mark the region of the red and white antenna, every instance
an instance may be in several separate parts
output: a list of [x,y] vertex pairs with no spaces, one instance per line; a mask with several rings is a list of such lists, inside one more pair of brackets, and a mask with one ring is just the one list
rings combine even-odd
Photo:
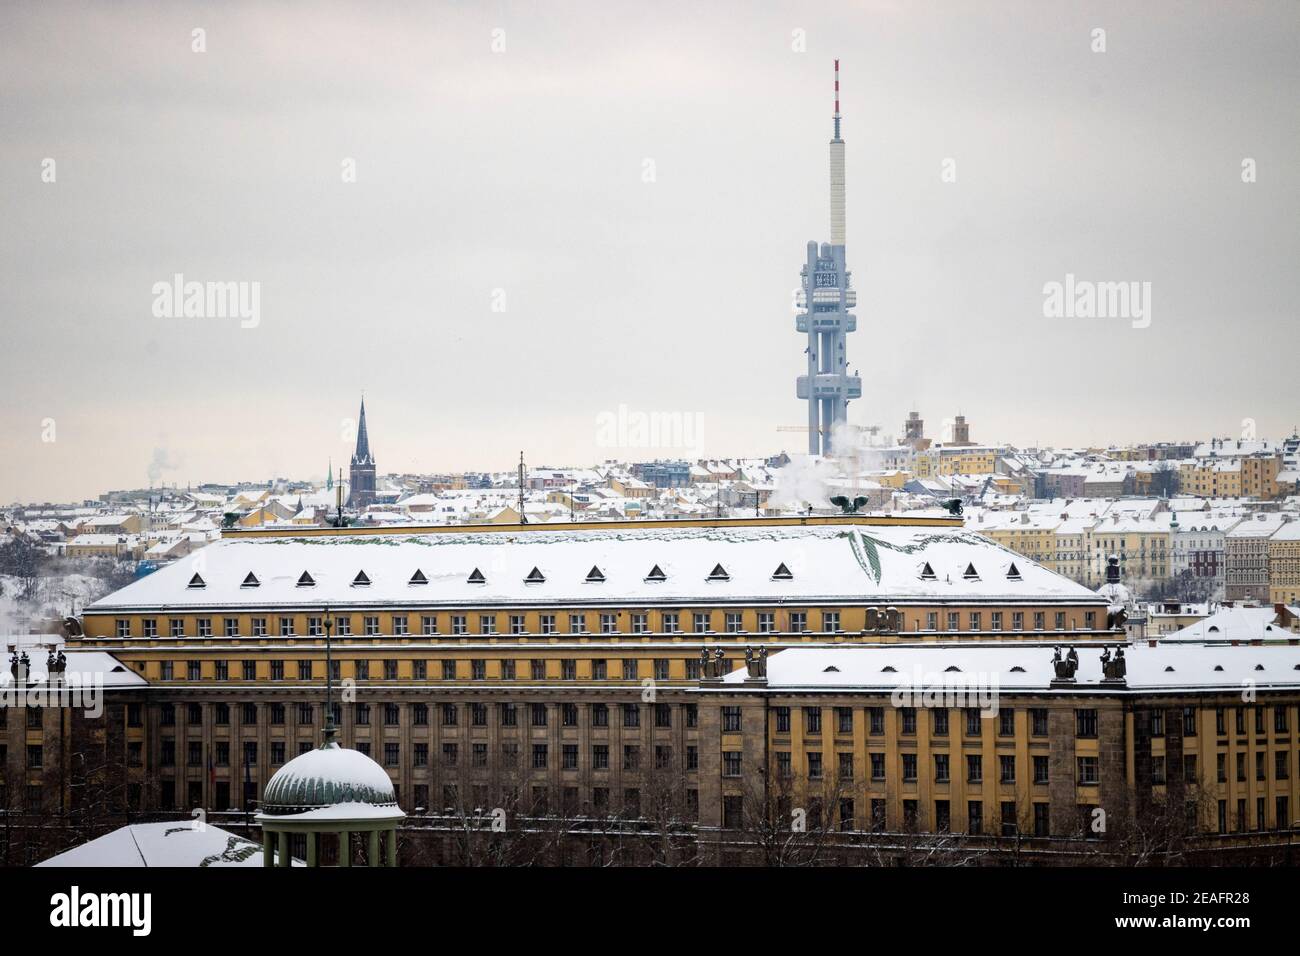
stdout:
[[839,59],[834,59],[834,137],[836,140],[840,139],[840,106],[839,95],[840,91],[839,72]]

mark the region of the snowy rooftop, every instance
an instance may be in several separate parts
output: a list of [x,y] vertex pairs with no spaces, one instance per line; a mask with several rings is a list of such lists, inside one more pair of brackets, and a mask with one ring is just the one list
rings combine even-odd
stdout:
[[[1296,640],[1300,639],[1300,634],[1276,623],[1279,614],[1272,606],[1264,607],[1225,607],[1185,628],[1161,638],[1162,641],[1213,641],[1230,642]],[[1288,609],[1292,615],[1300,616],[1300,608],[1292,607]]]
[[[145,679],[130,669],[110,653],[101,651],[65,650],[66,662],[65,676],[75,674],[83,684],[88,680],[100,680],[105,688],[141,687],[147,683]],[[12,652],[27,653],[29,660],[28,685],[41,684],[47,680],[47,658],[51,649],[56,653],[64,648],[64,639],[59,635],[34,634],[30,635],[9,635],[0,637],[0,651],[4,652],[0,666],[0,687],[7,687],[12,681],[9,659]]]
[[223,539],[88,606],[87,613],[135,609],[349,605],[480,605],[496,603],[583,604],[637,601],[723,602],[755,600],[900,601],[904,600],[1029,601],[1057,600],[1101,604],[1096,593],[960,527],[858,524],[504,531],[279,536]]
[[[1046,690],[1054,676],[1052,646],[1006,643],[942,645],[863,645],[839,648],[790,648],[768,657],[768,688],[824,690],[892,690],[897,687],[973,686],[995,682],[1003,690]],[[1169,690],[1187,688],[1241,690],[1244,680],[1259,688],[1300,688],[1300,645],[1243,646],[1163,643],[1153,647],[1141,644],[1124,646],[1128,689]],[[1097,690],[1115,686],[1102,684],[1101,646],[1075,646],[1080,660],[1074,688]],[[744,684],[746,672],[742,667],[723,678],[726,684]]]
[[[211,825],[196,830],[191,821],[171,821],[128,825],[37,864],[41,867],[261,867],[263,863],[263,847],[245,838]],[[292,865],[304,865],[295,859]]]

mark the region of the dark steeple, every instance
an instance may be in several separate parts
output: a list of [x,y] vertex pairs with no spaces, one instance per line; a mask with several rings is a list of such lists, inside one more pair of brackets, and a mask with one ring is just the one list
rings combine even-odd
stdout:
[[375,461],[369,445],[364,402],[363,396],[359,413],[356,450],[351,460],[349,506],[362,511],[375,501],[376,473]]
[[352,461],[353,465],[366,463],[373,464],[373,459],[369,446],[364,401],[364,396],[361,401],[356,448]]

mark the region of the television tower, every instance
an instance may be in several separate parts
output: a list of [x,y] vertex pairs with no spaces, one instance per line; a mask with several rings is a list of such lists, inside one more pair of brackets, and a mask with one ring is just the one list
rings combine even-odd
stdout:
[[807,259],[801,270],[801,288],[797,300],[796,330],[807,335],[807,373],[797,379],[797,398],[808,401],[809,455],[833,455],[832,438],[834,428],[847,422],[847,401],[861,397],[861,378],[847,373],[846,334],[856,330],[856,317],[847,310],[856,306],[856,293],[851,287],[851,276],[845,265],[845,146],[841,136],[841,121],[839,97],[839,59],[834,60],[834,135],[830,143],[830,243],[808,242]]

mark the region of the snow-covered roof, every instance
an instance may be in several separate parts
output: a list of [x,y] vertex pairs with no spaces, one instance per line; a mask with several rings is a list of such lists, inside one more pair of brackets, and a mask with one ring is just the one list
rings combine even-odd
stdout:
[[10,653],[27,653],[29,658],[28,686],[44,684],[48,677],[47,658],[50,651],[57,652],[64,649],[66,660],[65,676],[75,674],[83,686],[90,681],[99,682],[105,689],[143,686],[148,682],[110,653],[91,650],[66,650],[64,640],[60,635],[35,634],[31,635],[11,635],[0,638],[0,652],[3,656],[0,666],[0,687],[8,687],[12,680],[9,668]]
[[[826,691],[892,690],[898,687],[987,686],[995,682],[1000,691],[1047,690],[1054,676],[1052,647],[1032,644],[861,645],[839,648],[791,648],[774,653],[767,661],[767,689]],[[1128,690],[1218,689],[1240,691],[1246,681],[1259,688],[1300,688],[1300,645],[1243,646],[1162,643],[1153,648],[1144,643],[1124,646]],[[1101,647],[1074,645],[1080,661],[1072,689],[1113,691],[1116,685],[1102,684]],[[724,684],[744,684],[747,672],[742,667],[724,677]]]
[[[1300,639],[1300,634],[1275,623],[1279,613],[1271,606],[1265,607],[1224,607],[1207,617],[1173,633],[1162,637],[1161,641],[1214,641],[1233,642],[1295,640]],[[1300,608],[1293,607],[1288,610],[1294,616],[1300,616]]]
[[[200,830],[190,821],[169,821],[127,825],[35,865],[42,867],[111,868],[157,867],[262,867],[264,849],[258,844],[215,826],[205,824]],[[294,866],[305,865],[300,861],[292,860]]]
[[[1102,603],[1095,593],[969,530],[920,525],[870,525],[864,524],[545,530],[231,537],[207,546],[188,560],[159,570],[86,607],[87,613],[149,608],[379,605],[598,604],[669,601],[718,603],[785,600],[848,603],[916,600]],[[782,563],[791,571],[791,579],[772,579]],[[656,564],[665,572],[663,581],[647,581]],[[524,582],[536,567],[544,581]],[[189,586],[198,566],[203,586]],[[410,584],[418,569],[428,584]],[[315,585],[298,586],[305,571]],[[593,567],[601,570],[601,581],[590,580]],[[370,583],[355,584],[360,571]],[[470,580],[476,568],[483,580]]]
[[397,805],[394,787],[386,771],[365,753],[330,743],[299,755],[276,771],[267,783],[263,798],[263,811],[258,817],[303,819],[316,817],[334,819],[398,819],[404,815]]

